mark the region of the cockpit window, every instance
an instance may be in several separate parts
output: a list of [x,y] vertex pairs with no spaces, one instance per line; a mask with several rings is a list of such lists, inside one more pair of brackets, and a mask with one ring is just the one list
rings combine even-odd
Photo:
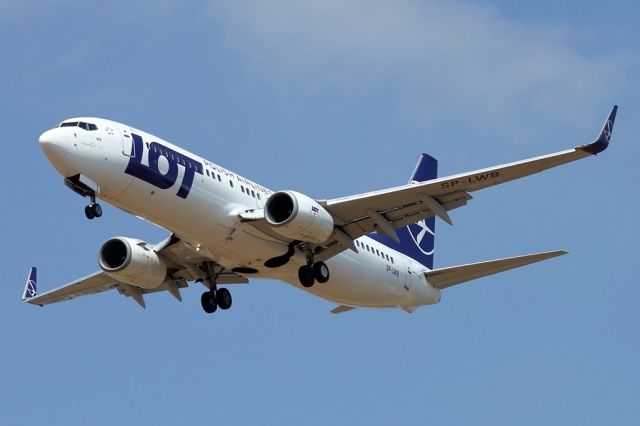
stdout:
[[98,129],[96,125],[92,123],[80,122],[63,122],[57,127],[79,127],[85,130],[90,131],[94,131]]

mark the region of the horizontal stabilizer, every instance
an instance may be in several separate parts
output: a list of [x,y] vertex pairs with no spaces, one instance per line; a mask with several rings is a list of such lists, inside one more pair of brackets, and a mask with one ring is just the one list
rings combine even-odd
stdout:
[[547,252],[494,260],[470,264],[450,267],[432,270],[425,273],[426,280],[435,288],[443,289],[472,280],[523,266],[567,254],[563,249],[557,251]]

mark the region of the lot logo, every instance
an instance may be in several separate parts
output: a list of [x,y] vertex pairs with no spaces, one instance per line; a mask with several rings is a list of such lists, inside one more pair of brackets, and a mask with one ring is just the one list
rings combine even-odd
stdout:
[[[142,163],[144,147],[142,137],[132,133],[131,135],[133,139],[130,158],[125,173],[142,180],[160,189],[167,189],[173,186],[176,182],[178,178],[178,166],[183,166],[184,172],[180,186],[176,196],[186,199],[191,189],[194,179],[195,173],[203,174],[203,164],[185,155],[171,149],[157,142],[150,142],[148,152],[148,166]],[[164,157],[168,163],[168,170],[163,173],[159,167],[159,161],[160,157]]]

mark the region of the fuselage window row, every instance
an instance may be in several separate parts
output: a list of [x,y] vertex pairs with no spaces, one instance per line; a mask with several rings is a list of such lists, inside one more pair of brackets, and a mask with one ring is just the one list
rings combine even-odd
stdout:
[[355,242],[357,247],[364,249],[371,253],[389,261],[393,264],[394,263],[394,259],[387,254],[371,247],[368,245],[356,240]]

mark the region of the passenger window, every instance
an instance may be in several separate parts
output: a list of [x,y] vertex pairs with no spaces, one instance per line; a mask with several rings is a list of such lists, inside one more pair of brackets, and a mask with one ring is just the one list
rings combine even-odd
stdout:
[[220,182],[221,182],[221,177],[218,173],[217,177]]
[[255,198],[256,196],[255,192],[252,190],[251,191],[252,197]]
[[394,264],[394,258],[393,257],[389,258],[391,259],[391,263]]
[[233,187],[234,185],[233,186],[233,181],[229,180],[230,186]]
[[210,173],[208,169],[206,170],[206,174],[209,178],[210,174]]
[[259,201],[261,198],[260,193],[257,193],[257,197]]

